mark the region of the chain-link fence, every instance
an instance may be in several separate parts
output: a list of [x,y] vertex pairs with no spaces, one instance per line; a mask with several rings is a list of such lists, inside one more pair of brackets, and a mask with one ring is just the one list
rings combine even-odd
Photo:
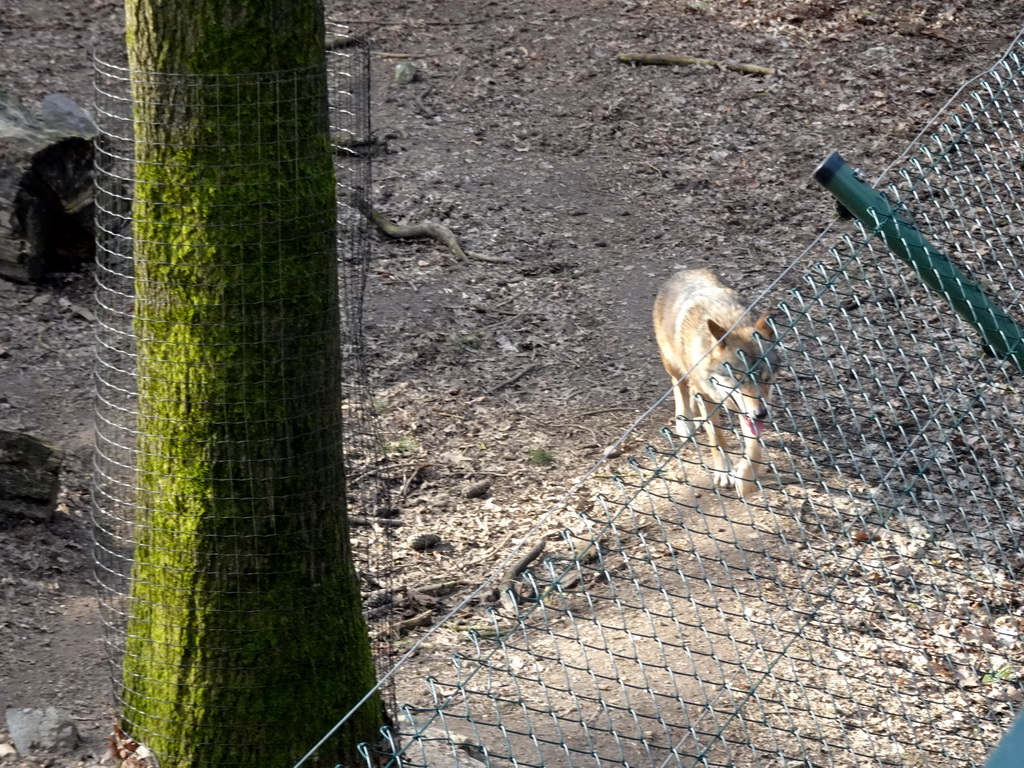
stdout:
[[[389,751],[371,758],[395,765],[640,766],[965,766],[982,762],[1020,706],[1024,655],[1024,594],[1020,587],[1024,499],[1024,378],[1010,363],[990,356],[978,334],[890,250],[871,227],[837,238],[828,232],[795,264],[804,281],[774,308],[777,357],[771,428],[760,435],[767,456],[757,489],[743,498],[716,485],[716,451],[702,430],[687,440],[667,434],[629,461],[630,472],[601,487],[589,480],[571,502],[581,513],[560,550],[531,567],[447,673],[428,679],[433,706],[406,709]],[[1024,323],[1024,44],[1019,39],[993,69],[965,87],[924,133],[922,143],[884,176],[891,202],[1018,324]]]

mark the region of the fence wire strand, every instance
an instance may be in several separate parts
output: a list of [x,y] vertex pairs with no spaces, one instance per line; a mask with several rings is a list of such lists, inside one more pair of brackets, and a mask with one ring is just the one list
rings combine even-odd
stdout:
[[[478,631],[448,673],[426,680],[434,704],[404,708],[404,722],[385,754],[368,753],[368,764],[566,766],[956,766],[982,763],[1024,700],[1024,595],[1021,590],[1024,477],[1024,379],[1012,365],[987,354],[978,335],[868,228],[847,225],[847,234],[818,242],[805,257],[801,283],[778,304],[773,429],[763,435],[769,458],[758,492],[744,499],[716,487],[708,461],[713,450],[701,433],[684,441],[666,432],[628,462],[630,470],[602,487],[591,481],[575,495],[580,524],[565,533],[562,549],[527,571],[488,631]],[[1024,323],[1024,117],[1024,42],[1019,38],[995,66],[960,92],[884,178],[889,200],[1020,325]]]

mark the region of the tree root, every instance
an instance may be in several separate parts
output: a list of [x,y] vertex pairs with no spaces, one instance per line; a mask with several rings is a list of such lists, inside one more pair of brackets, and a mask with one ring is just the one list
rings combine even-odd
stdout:
[[500,257],[475,254],[467,254],[462,248],[453,232],[447,227],[436,222],[429,221],[411,225],[400,225],[390,220],[367,204],[363,204],[360,209],[375,226],[388,237],[399,239],[431,238],[443,244],[459,259],[472,259],[488,263],[499,264],[511,263],[510,259]]
[[646,65],[689,65],[714,67],[721,70],[728,70],[748,74],[764,76],[779,74],[775,68],[758,65],[732,62],[678,55],[654,54],[634,54],[624,53],[617,56],[618,62]]

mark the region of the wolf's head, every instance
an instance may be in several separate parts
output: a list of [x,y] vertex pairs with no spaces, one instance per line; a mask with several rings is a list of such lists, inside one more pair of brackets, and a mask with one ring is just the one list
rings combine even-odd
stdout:
[[723,405],[728,407],[730,400],[740,414],[744,435],[755,438],[761,434],[769,415],[770,392],[774,379],[775,358],[770,350],[776,337],[765,313],[754,325],[739,325],[731,330],[711,318],[707,320],[708,329],[716,343],[709,354],[709,382],[720,394]]

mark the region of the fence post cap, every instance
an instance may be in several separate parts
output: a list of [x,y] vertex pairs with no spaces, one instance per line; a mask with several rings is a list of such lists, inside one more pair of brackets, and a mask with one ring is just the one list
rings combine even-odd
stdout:
[[813,174],[813,178],[822,185],[827,185],[831,180],[846,164],[846,162],[838,151],[833,151],[826,159],[822,161]]

